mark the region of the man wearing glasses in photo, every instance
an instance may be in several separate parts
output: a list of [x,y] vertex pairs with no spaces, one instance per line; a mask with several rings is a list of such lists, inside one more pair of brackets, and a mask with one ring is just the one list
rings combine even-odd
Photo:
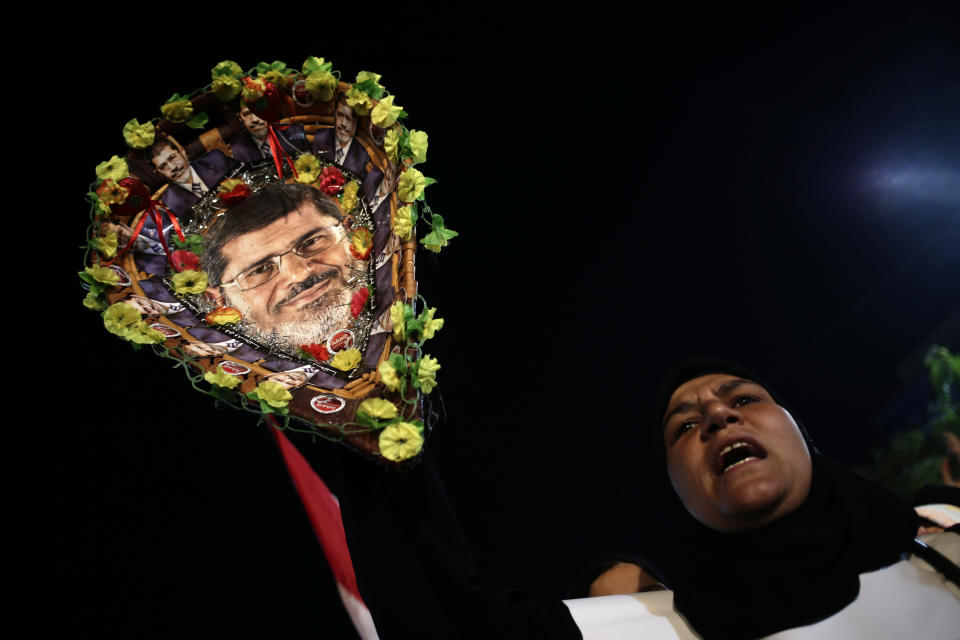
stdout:
[[350,303],[354,292],[363,287],[367,261],[357,260],[350,254],[347,233],[341,224],[341,213],[334,202],[312,187],[297,184],[269,185],[230,210],[213,225],[204,240],[203,266],[211,283],[208,292],[219,304],[235,307],[254,325],[254,338],[275,340],[290,353],[295,353],[301,345],[324,341],[334,330],[351,326]]

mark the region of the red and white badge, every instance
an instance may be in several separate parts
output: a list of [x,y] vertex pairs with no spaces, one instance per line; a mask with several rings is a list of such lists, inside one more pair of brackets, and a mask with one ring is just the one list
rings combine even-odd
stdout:
[[305,86],[306,78],[303,74],[299,74],[292,87],[291,94],[292,98],[299,106],[306,107],[312,106],[315,102],[315,100],[311,94],[307,91]]
[[125,287],[130,285],[131,281],[128,275],[125,270],[120,267],[116,265],[109,265],[109,268],[116,272],[118,276],[119,280],[118,285]]
[[181,336],[180,332],[165,324],[157,322],[149,325],[152,329],[156,330],[161,333],[167,338],[171,338]]
[[346,404],[344,399],[331,394],[321,394],[311,399],[310,404],[313,409],[320,413],[327,414],[335,413],[343,409]]
[[225,361],[220,364],[220,368],[226,373],[233,375],[244,375],[250,372],[250,369],[246,366],[240,363],[232,361]]
[[334,332],[327,337],[327,348],[329,352],[334,353],[354,347],[355,341],[354,333],[346,329],[342,329]]

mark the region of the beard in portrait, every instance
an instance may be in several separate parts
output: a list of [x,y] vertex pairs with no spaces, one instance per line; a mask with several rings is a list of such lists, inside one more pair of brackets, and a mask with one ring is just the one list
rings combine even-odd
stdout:
[[342,213],[334,201],[310,186],[298,184],[277,184],[267,186],[237,206],[225,211],[210,228],[204,239],[202,262],[210,283],[207,293],[217,304],[237,308],[248,322],[243,329],[255,341],[276,346],[293,355],[301,345],[322,342],[335,330],[349,327],[354,323],[349,308],[353,294],[365,285],[368,261],[355,259],[349,249],[349,234],[342,222]]

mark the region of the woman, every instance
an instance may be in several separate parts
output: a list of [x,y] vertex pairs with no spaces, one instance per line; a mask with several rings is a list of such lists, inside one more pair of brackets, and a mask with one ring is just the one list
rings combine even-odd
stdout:
[[[708,638],[754,638],[819,622],[843,610],[858,597],[862,575],[897,563],[903,554],[916,550],[917,517],[910,507],[885,490],[821,456],[779,398],[753,375],[734,365],[720,361],[698,360],[682,364],[669,374],[658,399],[656,437],[668,477],[683,507],[675,515],[674,540],[685,553],[662,559],[660,567],[675,594],[675,606],[701,635]],[[909,579],[896,585],[902,605],[914,594],[926,602],[932,598]],[[953,635],[960,626],[960,602],[938,601],[953,607]],[[917,611],[928,622],[944,611]]]
[[[665,471],[679,499],[673,514],[657,514],[658,521],[668,520],[678,554],[657,560],[658,568],[674,592],[674,606],[703,638],[757,638],[784,631],[802,637],[807,630],[822,638],[819,623],[851,628],[837,612],[854,611],[853,628],[866,617],[876,618],[867,597],[858,599],[862,575],[893,564],[902,579],[894,584],[903,617],[927,624],[922,637],[952,638],[960,624],[960,604],[944,587],[940,574],[920,575],[897,561],[912,548],[918,521],[912,509],[888,492],[823,458],[776,396],[749,373],[729,363],[702,360],[685,363],[669,374],[657,405],[656,439]],[[470,585],[465,550],[450,542],[460,538],[428,459],[408,475],[391,474],[346,454],[342,462],[344,521],[360,587],[382,637],[565,638],[590,637],[689,637],[689,628],[674,614],[656,614],[667,594],[657,593],[596,604],[599,599],[516,604],[481,593]],[[670,624],[648,624],[659,615]],[[870,594],[874,593],[875,574],[869,574]],[[617,625],[602,616],[619,616]]]

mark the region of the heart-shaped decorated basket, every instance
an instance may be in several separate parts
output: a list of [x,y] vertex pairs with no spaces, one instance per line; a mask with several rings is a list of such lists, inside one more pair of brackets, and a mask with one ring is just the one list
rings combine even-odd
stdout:
[[433,390],[439,365],[422,347],[444,324],[418,295],[414,269],[418,226],[430,230],[419,240],[422,247],[438,252],[456,235],[426,203],[424,191],[432,182],[414,166],[426,160],[428,136],[403,124],[407,115],[373,72],[360,71],[352,84],[342,81],[330,62],[310,56],[298,70],[278,61],[245,70],[230,60],[213,67],[210,85],[186,95],[174,94],[151,120],[131,120],[121,127],[128,150],[99,164],[90,191],[91,213],[86,260],[80,276],[88,292],[83,305],[102,314],[105,329],[139,348],[144,345],[181,365],[194,388],[238,409],[264,414],[276,428],[304,431],[338,441],[388,464],[409,465],[418,458],[424,435],[422,396]]

